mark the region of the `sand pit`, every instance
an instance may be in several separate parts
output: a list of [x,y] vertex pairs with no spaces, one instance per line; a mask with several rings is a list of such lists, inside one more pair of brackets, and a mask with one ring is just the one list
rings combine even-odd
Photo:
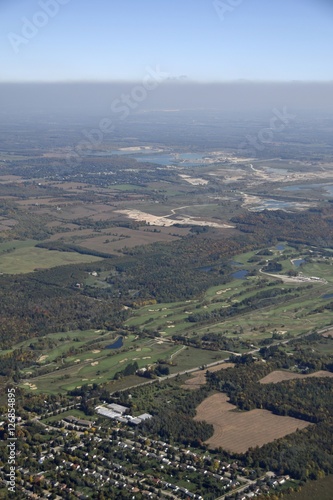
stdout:
[[216,295],[220,295],[225,293],[231,290],[231,288],[227,288],[227,289],[220,290],[216,292]]
[[26,386],[27,386],[32,390],[37,390],[37,386],[34,384],[27,382],[23,384]]
[[36,361],[38,362],[42,362],[50,356],[48,355],[44,355],[40,356],[40,358]]

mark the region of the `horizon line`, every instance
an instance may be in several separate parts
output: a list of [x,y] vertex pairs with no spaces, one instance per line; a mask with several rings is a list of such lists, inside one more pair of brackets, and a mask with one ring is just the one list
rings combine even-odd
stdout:
[[[245,79],[223,80],[215,80],[207,81],[193,80],[182,78],[171,77],[164,80],[159,84],[174,84],[182,86],[187,84],[198,85],[212,85],[235,84],[332,84],[333,80],[295,80],[297,79],[289,80],[253,80]],[[0,81],[0,85],[42,85],[40,84],[48,85],[61,84],[65,85],[84,84],[136,84],[142,81],[139,79],[125,79],[103,80],[35,80],[31,81],[29,80],[25,81],[11,80]]]

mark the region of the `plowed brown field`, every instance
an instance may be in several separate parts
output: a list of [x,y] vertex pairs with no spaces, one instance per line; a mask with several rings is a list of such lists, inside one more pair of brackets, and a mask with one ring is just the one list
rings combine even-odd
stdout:
[[219,393],[209,397],[200,404],[197,409],[196,421],[204,420],[208,423],[212,424],[214,428],[214,435],[205,442],[212,448],[216,448],[221,447],[231,452],[240,453],[246,452],[250,447],[261,446],[265,444],[294,432],[298,429],[302,429],[310,425],[309,423],[295,418],[278,416],[268,411],[258,409],[246,412],[241,412],[233,411],[236,407],[228,402],[228,398],[226,394]]
[[299,374],[285,371],[281,371],[277,370],[278,371],[274,371],[263,378],[259,382],[262,384],[274,383],[278,383],[283,381],[297,379],[303,379],[313,377],[333,377],[333,373],[326,371],[320,371],[310,374]]

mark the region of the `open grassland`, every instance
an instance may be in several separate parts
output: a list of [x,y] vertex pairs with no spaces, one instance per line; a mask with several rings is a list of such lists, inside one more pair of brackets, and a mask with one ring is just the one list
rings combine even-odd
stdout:
[[69,416],[73,416],[79,419],[94,421],[96,418],[96,416],[90,416],[85,414],[84,412],[74,408],[58,414],[59,415],[49,416],[42,420],[40,421],[46,424],[51,424],[51,425],[55,422],[57,422]]
[[283,437],[294,432],[298,429],[303,429],[311,424],[307,422],[290,417],[283,417],[275,415],[269,411],[256,409],[248,412],[241,412],[235,411],[236,407],[228,402],[228,397],[224,394],[219,393],[211,396],[202,402],[197,409],[196,421],[200,421],[204,420],[208,423],[212,424],[214,428],[214,435],[206,441],[210,448],[216,448],[221,447],[226,450],[236,453],[245,453],[250,447],[261,446],[272,441]]
[[262,384],[277,383],[288,380],[299,379],[304,379],[314,377],[333,377],[333,373],[326,371],[322,370],[311,374],[301,374],[278,370],[271,373],[265,377],[258,381]]
[[100,258],[88,255],[83,255],[73,252],[64,252],[52,251],[41,248],[36,248],[32,242],[30,246],[22,247],[8,253],[2,253],[0,256],[0,273],[11,274],[16,274],[33,272],[36,269],[46,269],[67,264],[88,263],[99,261]]
[[[187,347],[181,350],[172,360],[175,365],[170,367],[170,373],[175,373],[188,370],[194,368],[216,362],[221,361],[221,362],[229,357],[229,353],[224,351],[214,351],[199,349],[191,347]],[[178,345],[178,351],[181,346]]]
[[11,251],[19,249],[34,247],[38,242],[39,241],[29,239],[27,240],[16,240],[8,241],[0,243],[0,257],[2,261],[2,254],[6,252],[10,253]]

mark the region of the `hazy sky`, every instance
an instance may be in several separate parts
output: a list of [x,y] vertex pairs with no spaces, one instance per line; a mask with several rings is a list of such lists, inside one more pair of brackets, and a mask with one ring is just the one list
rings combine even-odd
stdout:
[[263,80],[289,80],[333,81],[332,55],[333,51],[333,0],[328,0],[0,0],[0,51],[1,65],[0,82],[51,81],[85,81],[142,80],[147,73],[147,67],[159,67],[173,79],[198,81]]

